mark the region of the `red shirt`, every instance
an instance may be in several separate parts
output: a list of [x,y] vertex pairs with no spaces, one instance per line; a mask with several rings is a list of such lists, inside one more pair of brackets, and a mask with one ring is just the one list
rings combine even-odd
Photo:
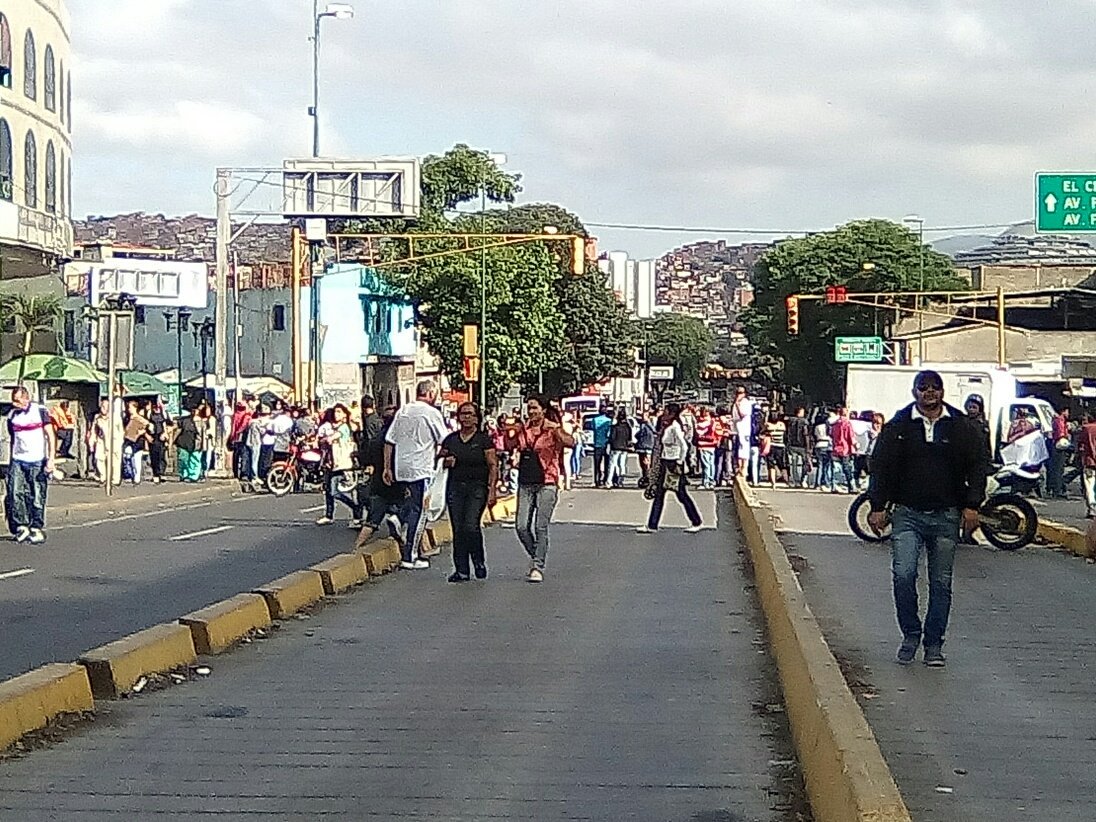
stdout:
[[705,449],[715,449],[719,443],[719,434],[716,428],[716,419],[711,416],[704,418],[698,418],[696,424],[695,433],[698,448]]
[[844,417],[838,417],[831,427],[832,451],[834,457],[846,457],[854,454],[855,440],[850,420]]
[[1079,448],[1082,459],[1083,466],[1087,468],[1096,468],[1096,423],[1087,423],[1080,429],[1079,444]]
[[553,431],[548,431],[541,428],[536,429],[522,426],[511,440],[521,450],[531,447],[536,453],[544,473],[544,485],[555,485],[560,476],[564,447]]

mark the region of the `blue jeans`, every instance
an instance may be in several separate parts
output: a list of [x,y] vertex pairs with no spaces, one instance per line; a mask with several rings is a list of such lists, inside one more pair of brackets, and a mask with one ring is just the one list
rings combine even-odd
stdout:
[[789,473],[788,478],[789,486],[798,488],[803,486],[806,475],[807,453],[806,448],[800,447],[794,447],[788,446],[786,453]]
[[624,478],[626,471],[628,451],[611,451],[609,455],[609,468],[606,483],[614,487],[622,487],[624,482]]
[[707,487],[715,487],[716,477],[715,449],[707,448],[698,448],[699,457],[702,479],[702,486]]
[[428,480],[420,480],[407,482],[408,495],[405,500],[401,510],[400,519],[407,526],[407,537],[401,548],[402,560],[408,562],[421,558],[421,544],[425,533],[427,522],[424,510],[424,499]]
[[6,483],[5,511],[9,532],[13,534],[21,527],[36,529],[44,529],[47,491],[47,478],[44,461],[24,462],[12,459],[9,467]]
[[817,464],[813,480],[813,487],[820,488],[833,485],[833,459],[831,450],[827,449],[823,450],[815,450],[815,456]]
[[[952,575],[955,551],[960,525],[960,513],[954,508],[928,512],[917,511],[904,506],[896,506],[893,513],[892,558],[893,589],[898,623],[905,639],[918,642],[922,637],[926,646],[942,645],[950,612]],[[929,587],[929,600],[923,628],[919,617],[917,584],[918,564],[922,549],[926,550]]]
[[518,485],[517,489],[516,533],[522,545],[535,567],[543,570],[550,546],[549,527],[558,497],[558,488],[554,485]]
[[[660,473],[657,471],[653,481],[657,483],[648,518],[647,526],[651,530],[657,530],[665,505],[665,498],[670,489],[665,488],[663,477],[666,472],[676,470],[677,465],[674,461],[662,460]],[[692,526],[699,526],[702,522],[701,517],[692,499],[688,495],[684,470],[680,472],[676,488],[672,489]]]
[[465,577],[470,576],[470,563],[478,568],[485,566],[484,538],[482,520],[488,497],[488,489],[485,482],[473,481],[454,481],[450,479],[446,487],[446,501],[453,534],[452,550],[455,569],[457,573]]
[[595,446],[593,458],[593,469],[595,486],[600,487],[607,484],[610,467],[610,460],[608,448],[605,446],[599,447]]
[[328,472],[325,484],[325,517],[333,519],[336,501],[341,502],[351,510],[353,519],[358,520],[362,518],[362,508],[356,497],[352,497],[347,493],[339,490],[339,484],[345,472]]
[[832,456],[831,480],[830,485],[831,492],[836,490],[838,469],[839,468],[848,491],[853,494],[856,490],[856,482],[853,456]]

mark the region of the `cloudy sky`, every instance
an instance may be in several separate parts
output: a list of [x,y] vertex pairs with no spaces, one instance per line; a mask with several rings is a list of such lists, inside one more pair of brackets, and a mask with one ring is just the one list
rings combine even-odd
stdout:
[[[507,169],[524,175],[524,200],[560,202],[587,222],[794,231],[823,229],[853,218],[920,213],[929,227],[1006,223],[1031,217],[1033,172],[1094,167],[1096,67],[1088,46],[1096,17],[1091,0],[434,0],[354,0],[356,18],[324,22],[321,103],[324,153],[350,157],[440,152],[459,141],[508,155]],[[215,166],[273,166],[310,152],[310,0],[68,0],[74,33],[75,215],[138,211],[212,214]],[[651,257],[683,242],[718,236],[594,228],[603,246]]]

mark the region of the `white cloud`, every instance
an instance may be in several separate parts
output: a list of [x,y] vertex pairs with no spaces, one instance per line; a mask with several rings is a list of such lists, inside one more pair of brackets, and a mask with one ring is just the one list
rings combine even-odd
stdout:
[[[790,4],[761,0],[555,0],[551,3],[483,0],[359,0],[354,21],[324,21],[321,108],[325,148],[343,155],[440,151],[461,140],[509,153],[530,197],[557,200],[589,220],[815,228],[857,216],[897,216],[916,210],[936,224],[1010,221],[1028,215],[1032,171],[1090,165],[1091,104],[1096,72],[1076,32],[1091,26],[1086,4],[988,0],[802,0]],[[78,55],[76,139],[77,206],[95,212],[138,207],[167,212],[208,206],[209,167],[223,163],[274,164],[308,149],[310,80],[309,0],[70,0]],[[115,192],[101,185],[103,163],[123,160],[133,168],[128,187]],[[667,240],[664,236],[606,235],[641,252],[656,252]]]

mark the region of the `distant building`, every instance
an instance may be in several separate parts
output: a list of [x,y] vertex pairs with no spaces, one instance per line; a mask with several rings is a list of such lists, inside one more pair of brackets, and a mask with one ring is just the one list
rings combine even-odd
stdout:
[[738,310],[752,302],[752,268],[763,252],[771,246],[767,244],[751,244],[729,245],[724,240],[699,242],[677,248],[656,261],[656,285],[655,302],[666,310],[689,315],[704,320],[717,336],[726,336],[733,328]]
[[598,266],[607,277],[607,284],[627,310],[631,316],[640,319],[649,319],[657,309],[655,302],[655,260],[631,260],[624,251],[613,251],[605,254],[598,260]]

